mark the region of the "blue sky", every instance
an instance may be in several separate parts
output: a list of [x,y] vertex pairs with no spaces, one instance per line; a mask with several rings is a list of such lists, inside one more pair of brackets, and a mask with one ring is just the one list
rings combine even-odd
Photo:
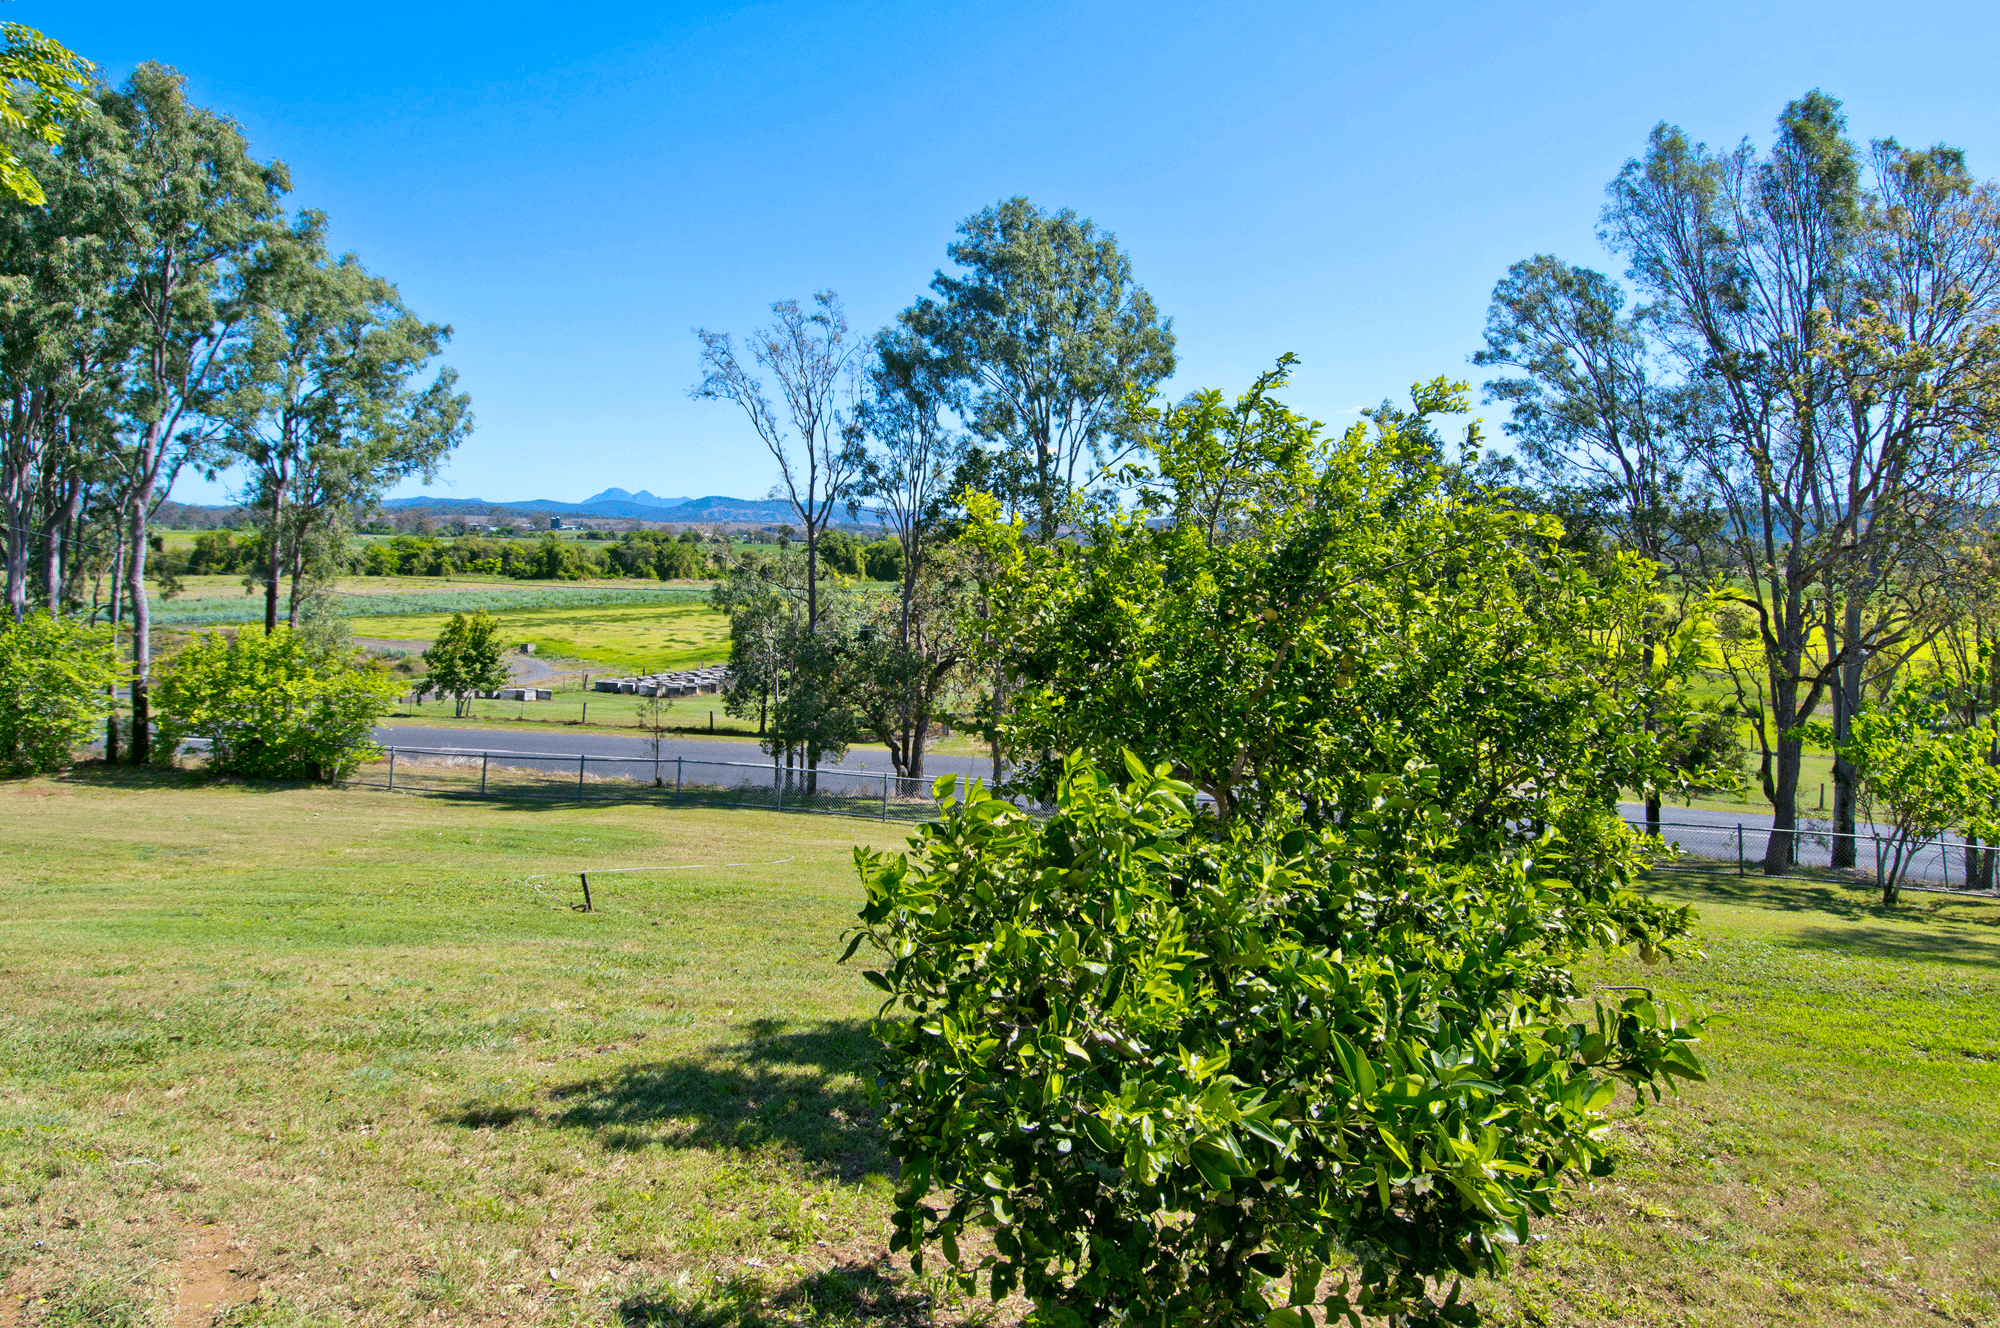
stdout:
[[[291,165],[295,204],[327,210],[336,242],[400,285],[414,309],[457,329],[450,352],[479,422],[432,491],[465,497],[577,499],[612,484],[664,494],[761,496],[774,470],[731,407],[686,398],[697,373],[693,328],[747,329],[774,299],[835,288],[861,331],[883,324],[924,289],[962,217],[1009,194],[1079,211],[1116,233],[1177,333],[1181,368],[1171,389],[1239,388],[1284,350],[1303,357],[1293,402],[1333,423],[1437,373],[1469,376],[1490,287],[1512,261],[1542,250],[1617,270],[1592,237],[1604,185],[1662,118],[1710,141],[1764,140],[1782,103],[1817,85],[1846,101],[1855,134],[1962,145],[1979,175],[2000,174],[1993,78],[2000,24],[1986,5],[1280,4],[447,4],[56,4],[16,0],[0,16],[40,26],[120,78],[144,58],[179,67],[197,99],[240,120],[257,154]],[[228,478],[177,487],[187,501],[221,500]]]

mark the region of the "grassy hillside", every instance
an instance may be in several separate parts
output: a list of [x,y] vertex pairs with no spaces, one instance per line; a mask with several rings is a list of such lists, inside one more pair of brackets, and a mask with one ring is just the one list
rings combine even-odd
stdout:
[[[217,785],[88,772],[0,787],[0,1323],[31,1325],[204,1322],[222,1305],[226,1324],[745,1325],[957,1322],[975,1313],[884,1259],[890,1160],[864,1093],[873,991],[833,959],[857,901],[849,845],[894,842],[901,832],[869,822],[652,807],[486,806],[377,792]],[[1856,893],[1813,882],[1671,875],[1655,888],[1700,906],[1707,958],[1670,972],[1617,963],[1590,972],[1593,982],[1650,981],[1712,1010],[1709,1084],[1616,1122],[1620,1171],[1571,1203],[1504,1286],[1480,1289],[1500,1323],[1568,1325],[1973,1324],[2000,1316],[2000,905],[1933,898],[1887,913]],[[577,868],[593,868],[597,913],[574,912]],[[628,865],[687,869],[610,875]]]

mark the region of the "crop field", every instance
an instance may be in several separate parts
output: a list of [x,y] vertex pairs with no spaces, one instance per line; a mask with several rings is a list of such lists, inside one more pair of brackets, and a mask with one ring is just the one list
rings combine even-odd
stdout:
[[[621,672],[650,672],[720,663],[728,658],[728,619],[707,606],[705,595],[683,591],[653,592],[683,597],[678,600],[632,604],[627,602],[567,607],[494,607],[493,611],[508,646],[532,641],[540,654],[600,664]],[[442,610],[433,613],[365,614],[348,619],[357,637],[433,640],[450,615]]]
[[[631,607],[696,604],[706,601],[706,586],[666,587],[657,582],[526,583],[496,577],[447,581],[422,578],[346,578],[337,584],[336,602],[347,617],[423,615],[441,620],[455,612],[509,613],[529,610],[607,606]],[[265,606],[261,595],[243,593],[240,577],[189,577],[187,590],[171,599],[155,599],[152,606],[154,623],[184,629],[262,621]]]
[[[199,783],[179,776],[89,771],[0,784],[0,1324],[21,1325],[702,1325],[1012,1323],[1023,1307],[964,1304],[884,1256],[892,1165],[866,1097],[873,990],[834,960],[858,899],[849,846],[897,842],[895,826],[748,811],[495,805],[356,790]],[[1525,1325],[1988,1324],[2000,1319],[2000,904],[1935,897],[1890,913],[1835,885],[1671,873],[1654,888],[1700,907],[1706,957],[1667,971],[1614,962],[1585,974],[1594,983],[1647,982],[1709,1009],[1709,1083],[1615,1121],[1619,1172],[1569,1202],[1503,1285],[1478,1288],[1498,1323]],[[596,913],[575,912],[577,868],[592,868]]]

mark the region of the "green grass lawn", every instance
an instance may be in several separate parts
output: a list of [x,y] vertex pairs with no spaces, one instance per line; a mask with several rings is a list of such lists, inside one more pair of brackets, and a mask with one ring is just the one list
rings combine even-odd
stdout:
[[[873,990],[833,961],[858,899],[848,846],[896,843],[903,830],[866,821],[638,806],[494,806],[367,791],[221,784],[91,771],[0,785],[0,1324],[31,1326],[164,1323],[730,1325],[928,1323],[977,1315],[883,1259],[891,1166],[864,1093]],[[1499,1322],[1579,1325],[1972,1324],[2000,1322],[2000,904],[1930,898],[1884,912],[1859,892],[1820,882],[1673,874],[1655,888],[1700,907],[1706,958],[1667,972],[1616,962],[1588,974],[1597,983],[1649,981],[1710,1009],[1709,1084],[1615,1123],[1619,1173],[1574,1199],[1505,1285],[1480,1289]],[[574,912],[577,868],[592,868],[597,913]],[[622,866],[693,868],[617,876]]]

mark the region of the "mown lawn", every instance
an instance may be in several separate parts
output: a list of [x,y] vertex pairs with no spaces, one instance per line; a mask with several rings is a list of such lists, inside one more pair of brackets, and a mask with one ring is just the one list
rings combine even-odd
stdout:
[[[872,989],[833,962],[856,899],[848,846],[896,841],[898,827],[801,815],[627,807],[497,807],[377,792],[219,785],[86,773],[0,784],[0,1324],[634,1324],[925,1323],[979,1316],[882,1260],[891,1167],[864,1093]],[[1988,1324],[2000,1310],[2000,905],[1921,897],[1892,914],[1835,885],[1669,876],[1657,888],[1701,907],[1707,958],[1672,972],[1613,964],[1593,981],[1648,981],[1711,1008],[1710,1083],[1616,1124],[1622,1169],[1550,1226],[1505,1286],[1480,1289],[1499,1322],[1567,1324]],[[596,913],[575,912],[576,877],[527,877],[592,867]],[[625,865],[694,869],[614,876]]]

